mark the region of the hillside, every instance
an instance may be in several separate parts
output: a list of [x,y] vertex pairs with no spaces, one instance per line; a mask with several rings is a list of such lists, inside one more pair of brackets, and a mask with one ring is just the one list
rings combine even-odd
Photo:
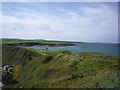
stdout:
[[44,45],[57,46],[73,46],[74,44],[70,42],[66,41],[54,41],[40,40],[30,40],[16,39],[2,39],[1,41],[0,39],[0,43],[6,45],[19,46],[29,46],[40,45]]
[[23,48],[12,46],[7,45],[3,45],[2,57],[3,59],[3,65],[9,64],[10,65],[15,65],[15,67],[13,69],[13,78],[18,81],[16,82],[18,83],[14,84],[5,85],[4,88],[7,87],[18,87],[27,88],[25,87],[34,88],[81,88],[95,88],[99,87],[104,88],[117,88],[118,86],[118,57],[105,55],[104,54],[96,53],[70,53],[72,52],[62,50],[62,51],[39,50],[36,50]]

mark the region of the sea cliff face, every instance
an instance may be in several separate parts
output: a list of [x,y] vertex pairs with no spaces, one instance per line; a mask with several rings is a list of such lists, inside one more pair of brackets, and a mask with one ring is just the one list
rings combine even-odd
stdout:
[[119,77],[118,70],[118,57],[114,56],[110,56],[98,53],[72,53],[68,51],[60,51],[40,50],[35,50],[18,47],[6,45],[3,45],[2,48],[3,48],[2,53],[2,59],[3,63],[2,64],[3,66],[8,65],[14,65],[12,75],[12,79],[16,80],[16,83],[12,84],[11,82],[6,85],[4,85],[4,88],[8,87],[11,88],[15,87],[22,88],[28,87],[29,88],[97,88],[117,88],[118,86],[118,75]]

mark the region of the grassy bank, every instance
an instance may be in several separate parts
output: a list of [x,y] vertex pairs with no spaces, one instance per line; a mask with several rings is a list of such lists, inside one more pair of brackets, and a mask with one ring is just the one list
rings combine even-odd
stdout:
[[18,81],[18,83],[16,84],[10,84],[3,87],[20,87],[39,88],[86,88],[117,88],[118,86],[118,57],[114,56],[110,56],[102,54],[96,53],[72,53],[68,51],[63,50],[61,51],[39,50],[27,49],[18,47],[3,45],[3,65],[9,64],[10,65],[15,65],[14,70],[14,77],[12,77]]

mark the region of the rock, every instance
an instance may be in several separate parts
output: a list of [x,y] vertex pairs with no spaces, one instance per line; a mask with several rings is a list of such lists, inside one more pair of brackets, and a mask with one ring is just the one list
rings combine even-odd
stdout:
[[4,86],[0,81],[0,88],[1,90],[2,86]]
[[20,86],[20,88],[23,88],[23,86]]

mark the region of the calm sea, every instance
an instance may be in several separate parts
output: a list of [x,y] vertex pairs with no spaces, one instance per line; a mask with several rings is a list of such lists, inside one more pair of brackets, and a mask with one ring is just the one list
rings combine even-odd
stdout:
[[44,46],[34,46],[31,48],[36,49],[44,49],[48,48],[48,50],[67,50],[73,52],[95,52],[102,53],[110,55],[118,56],[118,44],[103,43],[73,43],[77,45],[73,46],[59,46],[61,47],[57,46],[53,47],[54,46],[46,46],[48,45]]

